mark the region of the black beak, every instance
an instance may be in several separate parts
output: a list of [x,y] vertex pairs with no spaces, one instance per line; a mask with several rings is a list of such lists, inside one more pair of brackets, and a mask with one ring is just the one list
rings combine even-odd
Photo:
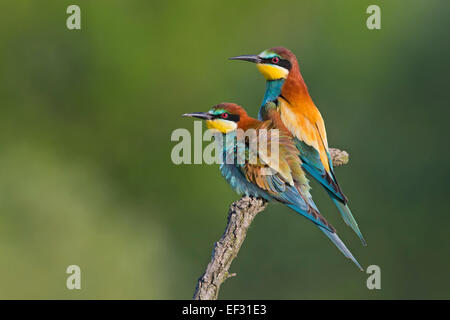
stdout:
[[196,113],[191,113],[183,114],[183,117],[192,117],[201,119],[206,120],[210,120],[214,118],[213,115],[210,114],[206,112],[194,112]]
[[262,60],[259,56],[255,55],[240,55],[242,56],[238,56],[229,58],[229,60],[240,60],[247,61],[255,63],[261,63],[262,61]]

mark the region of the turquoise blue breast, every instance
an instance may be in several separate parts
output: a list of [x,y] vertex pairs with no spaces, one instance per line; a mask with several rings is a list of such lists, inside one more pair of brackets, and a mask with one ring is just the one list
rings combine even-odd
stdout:
[[278,79],[280,80],[276,80],[268,81],[266,83],[266,89],[262,104],[258,115],[259,120],[264,120],[264,115],[263,117],[264,112],[263,107],[267,102],[272,101],[273,101],[278,98],[278,97],[281,93],[281,89],[283,84],[285,80],[283,79]]

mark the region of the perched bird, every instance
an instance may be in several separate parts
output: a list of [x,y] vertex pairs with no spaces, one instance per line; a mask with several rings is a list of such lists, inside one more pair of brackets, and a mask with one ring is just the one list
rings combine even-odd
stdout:
[[287,129],[295,138],[295,143],[299,151],[303,169],[323,186],[337,207],[347,225],[351,227],[359,237],[364,245],[367,245],[352,214],[347,204],[348,200],[339,185],[335,175],[328,147],[327,136],[323,118],[309,95],[307,87],[300,72],[298,63],[294,53],[283,47],[275,47],[266,50],[258,55],[243,55],[229,58],[233,60],[242,60],[255,63],[258,69],[266,79],[266,90],[258,116],[260,120],[268,119],[267,108],[267,102],[276,101],[281,119],[281,123],[277,127]]
[[[209,111],[184,114],[183,116],[192,117],[206,120],[207,127],[216,130],[221,137],[223,158],[228,160],[221,164],[220,169],[222,174],[226,180],[237,193],[261,198],[271,201],[277,201],[282,203],[313,222],[339,249],[346,257],[350,259],[362,270],[359,264],[338,236],[334,227],[326,221],[317,208],[311,197],[309,182],[302,167],[302,161],[294,137],[286,130],[277,128],[277,122],[281,121],[277,110],[278,106],[273,102],[268,102],[265,106],[266,120],[260,121],[249,116],[243,108],[235,104],[229,103],[218,104]],[[252,143],[261,143],[261,139],[266,139],[265,148],[251,148]],[[272,143],[278,143],[278,155],[270,154]],[[239,151],[243,151],[246,156],[240,163],[237,158]],[[251,162],[252,152],[257,154],[255,159]],[[249,136],[248,140],[242,139],[243,136]],[[254,135],[247,134],[254,129]]]

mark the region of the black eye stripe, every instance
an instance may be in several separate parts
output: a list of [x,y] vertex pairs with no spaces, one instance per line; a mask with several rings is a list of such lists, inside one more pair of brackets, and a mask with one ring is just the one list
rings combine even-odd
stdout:
[[[292,66],[291,67],[291,63],[288,60],[280,58],[279,62],[275,64],[282,67],[288,70],[290,70]],[[273,63],[272,58],[263,58],[262,61],[263,64],[274,64],[274,61]]]
[[214,118],[217,119],[227,120],[229,121],[238,122],[240,120],[240,116],[238,115],[231,114],[227,113],[228,115],[228,117],[226,118],[222,118],[222,114],[214,115]]

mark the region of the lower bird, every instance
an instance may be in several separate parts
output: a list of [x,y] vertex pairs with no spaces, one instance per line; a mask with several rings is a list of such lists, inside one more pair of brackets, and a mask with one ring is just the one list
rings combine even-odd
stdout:
[[[302,167],[302,161],[294,137],[286,130],[280,129],[276,122],[281,121],[275,102],[269,102],[264,106],[267,113],[266,120],[260,121],[249,116],[243,108],[233,103],[220,103],[207,112],[200,112],[184,114],[183,116],[198,118],[206,121],[207,127],[216,130],[222,139],[221,145],[224,161],[220,167],[221,172],[225,179],[238,194],[262,198],[266,200],[279,202],[287,206],[311,221],[330,239],[345,256],[351,260],[362,270],[361,266],[338,236],[334,227],[320,213],[311,196],[309,182]],[[265,148],[251,148],[252,138],[265,139]],[[278,154],[275,158],[269,151],[276,142]],[[246,155],[243,159],[239,159],[239,153]],[[246,134],[253,130],[256,134]],[[249,139],[242,139],[242,135]]]

